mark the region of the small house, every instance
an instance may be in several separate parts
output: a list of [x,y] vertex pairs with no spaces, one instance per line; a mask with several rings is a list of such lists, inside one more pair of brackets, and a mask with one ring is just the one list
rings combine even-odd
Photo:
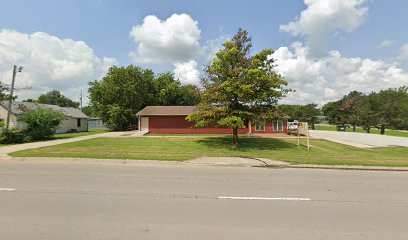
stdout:
[[[10,120],[9,124],[10,128],[16,128],[23,129],[25,123],[19,120],[18,116],[29,110],[33,110],[39,108],[49,108],[58,111],[62,112],[66,118],[62,122],[56,131],[56,133],[77,132],[83,132],[88,131],[88,124],[87,122],[89,117],[80,110],[76,108],[66,107],[62,107],[55,105],[43,104],[28,102],[19,102],[13,101],[11,105]],[[0,101],[0,119],[6,122],[9,103],[9,101]]]
[[108,127],[106,123],[105,122],[104,123],[102,119],[98,118],[89,118],[88,121],[88,128],[91,129],[107,129]]

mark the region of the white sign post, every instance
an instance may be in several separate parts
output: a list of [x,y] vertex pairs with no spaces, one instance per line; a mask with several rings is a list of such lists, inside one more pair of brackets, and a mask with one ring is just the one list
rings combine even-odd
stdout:
[[310,137],[309,133],[309,129],[308,124],[307,122],[299,122],[297,126],[297,132],[298,142],[298,146],[300,146],[300,135],[304,135],[306,137],[307,143],[307,148],[310,149],[310,142],[309,137]]

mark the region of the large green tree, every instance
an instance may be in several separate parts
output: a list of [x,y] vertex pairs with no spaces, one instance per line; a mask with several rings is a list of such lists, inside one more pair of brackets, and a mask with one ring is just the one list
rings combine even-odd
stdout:
[[89,117],[97,117],[93,110],[93,107],[91,106],[84,106],[86,107],[82,107],[81,111]]
[[363,106],[364,102],[364,97],[365,97],[363,93],[356,91],[352,91],[347,95],[343,97],[340,101],[339,112],[344,120],[344,121],[353,126],[353,132],[357,131],[356,130],[356,126],[360,124],[361,124],[361,122],[366,120],[364,116],[362,111]]
[[172,73],[167,72],[158,75],[155,79],[155,88],[157,92],[157,97],[155,100],[157,101],[157,105],[173,106],[186,105],[197,105],[200,101],[200,91],[196,86],[192,85],[186,85],[182,86],[179,80],[175,79]]
[[282,115],[290,120],[299,120],[301,116],[301,111],[302,105],[296,105],[282,104],[278,106],[278,110]]
[[170,73],[164,73],[156,75],[153,71],[131,65],[127,67],[111,67],[106,75],[99,81],[91,82],[89,90],[91,111],[93,115],[98,116],[114,130],[126,130],[130,125],[136,121],[136,113],[147,106],[162,105],[197,105],[200,101],[200,92],[196,86],[188,85],[182,86],[178,80],[174,78],[174,75]]
[[63,95],[60,91],[56,90],[53,90],[39,96],[37,100],[28,99],[27,101],[30,102],[35,102],[45,104],[57,105],[61,107],[69,107],[78,108],[79,106],[79,102],[76,102],[70,99]]
[[368,133],[370,133],[371,127],[376,125],[376,119],[371,108],[370,100],[368,96],[363,96],[362,100],[359,105],[358,112],[356,113],[357,117],[358,120],[357,125],[363,127],[364,130]]
[[274,51],[270,49],[266,49],[254,55],[250,56],[250,50],[252,46],[252,39],[245,30],[239,29],[236,35],[230,40],[226,41],[223,45],[222,49],[217,52],[213,61],[205,70],[205,76],[202,80],[202,84],[204,88],[202,99],[198,111],[186,117],[190,121],[195,122],[197,127],[201,127],[211,125],[219,125],[228,127],[232,129],[233,137],[233,143],[238,145],[238,129],[244,127],[248,120],[264,119],[274,117],[276,117],[276,107],[278,100],[285,96],[289,90],[284,87],[288,84],[283,77],[273,70],[276,66],[275,61],[271,56]]
[[308,123],[314,131],[315,127],[315,124],[317,120],[317,118],[320,114],[321,111],[320,110],[317,106],[317,104],[306,104],[308,105],[301,106],[299,110],[299,116],[298,120],[304,122],[308,122]]
[[317,107],[317,104],[298,105],[294,105],[282,104],[284,105],[279,105],[278,108],[279,113],[291,120],[297,120],[303,122],[308,122],[312,129],[315,129],[315,124],[319,115],[321,114],[321,110]]
[[114,66],[110,68],[107,74],[99,81],[90,82],[89,94],[90,100],[90,105],[92,106],[95,113],[114,130],[126,130],[131,123],[134,122],[135,114],[144,107],[151,104],[155,100],[154,81],[154,75],[153,71],[140,68],[136,66],[131,65],[127,67],[118,67]]
[[408,87],[402,87],[398,88],[392,88],[375,93],[374,92],[368,95],[368,101],[370,110],[370,114],[373,116],[374,127],[380,129],[381,134],[385,134],[385,128],[408,129]]
[[345,121],[343,115],[341,115],[340,111],[340,107],[341,103],[339,99],[338,101],[329,102],[325,104],[322,108],[322,111],[329,123],[334,124],[345,124]]

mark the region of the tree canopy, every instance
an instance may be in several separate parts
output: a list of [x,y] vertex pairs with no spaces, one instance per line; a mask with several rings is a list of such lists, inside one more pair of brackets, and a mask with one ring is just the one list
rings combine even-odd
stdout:
[[301,116],[301,111],[302,105],[294,105],[286,104],[282,104],[278,106],[278,110],[282,115],[290,120],[299,120]]
[[131,65],[127,67],[119,67],[115,66],[111,67],[106,75],[100,80],[89,83],[90,104],[93,114],[101,118],[108,126],[114,130],[126,130],[130,125],[136,121],[136,113],[147,106],[162,105],[197,105],[200,101],[200,94],[199,90],[196,86],[190,85],[182,86],[180,82],[174,78],[174,75],[170,73],[164,73],[156,75],[152,70],[139,68],[141,67]]
[[97,117],[97,116],[94,112],[92,106],[84,106],[86,107],[82,107],[81,111],[86,115],[89,117]]
[[[0,82],[0,101],[7,100],[9,99],[9,95],[10,97],[8,90],[9,92],[9,89],[4,83]],[[14,99],[16,98],[15,96]]]
[[314,126],[317,120],[317,118],[320,114],[321,112],[317,105],[318,104],[297,105],[291,105],[286,104],[282,105],[279,105],[278,108],[279,112],[285,117],[292,120],[297,120],[303,122],[308,122],[310,126],[314,129]]
[[329,122],[337,124],[352,124],[354,132],[356,126],[362,126],[369,132],[371,127],[375,127],[381,130],[381,133],[384,134],[385,128],[404,129],[408,129],[408,87],[404,86],[399,88],[391,88],[386,90],[382,90],[378,92],[372,92],[367,95],[357,91],[353,91],[339,100],[325,104],[322,109],[324,114],[328,117]]
[[284,97],[291,90],[284,88],[287,84],[283,77],[274,71],[275,66],[275,60],[270,56],[275,52],[271,49],[265,49],[254,55],[250,56],[250,51],[252,47],[252,39],[245,30],[239,29],[236,35],[230,40],[226,41],[223,45],[222,49],[217,52],[215,57],[211,64],[205,68],[205,76],[202,80],[202,84],[204,89],[202,100],[199,106],[199,111],[192,114],[186,118],[190,121],[195,122],[197,127],[201,127],[211,125],[219,125],[231,128],[233,133],[233,143],[238,145],[238,128],[244,127],[246,122],[250,120],[263,119],[277,117],[275,110],[278,100]]
[[384,135],[385,127],[401,129],[408,129],[408,87],[401,87],[398,88],[383,90],[377,93],[372,93],[367,96],[368,104],[370,113],[374,127],[379,128]]
[[330,102],[323,106],[322,111],[328,117],[329,122],[341,125],[348,124],[352,124],[354,132],[356,126],[361,124],[361,120],[367,113],[362,112],[364,101],[364,94],[357,91],[353,91],[346,95],[341,99],[334,102]]
[[309,104],[305,105],[300,108],[300,112],[299,121],[306,122],[310,125],[312,129],[315,129],[315,124],[317,120],[317,118],[320,114],[320,110],[317,106],[317,104]]
[[53,90],[39,96],[37,100],[33,99],[27,99],[23,101],[28,102],[34,102],[44,104],[57,105],[61,107],[69,107],[78,108],[79,106],[79,102],[76,102],[70,99],[63,95],[60,91],[56,90]]

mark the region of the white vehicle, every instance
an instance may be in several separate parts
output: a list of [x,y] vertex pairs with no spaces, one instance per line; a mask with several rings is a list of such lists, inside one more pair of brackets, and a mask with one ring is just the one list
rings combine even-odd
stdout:
[[293,121],[295,122],[288,122],[287,128],[290,130],[296,130],[298,127],[298,121]]

